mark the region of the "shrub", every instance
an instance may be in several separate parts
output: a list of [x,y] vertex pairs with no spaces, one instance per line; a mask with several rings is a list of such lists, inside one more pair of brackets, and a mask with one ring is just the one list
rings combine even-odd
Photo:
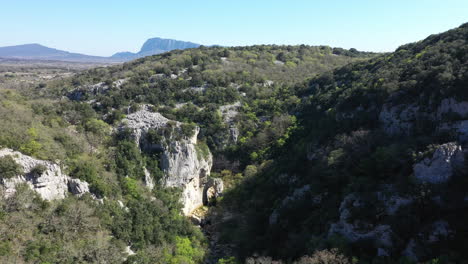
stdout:
[[32,168],[31,173],[38,175],[42,175],[47,169],[47,167],[43,164],[37,164],[36,166]]
[[206,143],[202,141],[198,141],[196,145],[195,146],[197,154],[197,157],[199,160],[204,159],[206,160],[209,156],[210,154],[210,150]]
[[317,251],[311,256],[305,256],[303,257],[299,260],[294,263],[297,264],[350,264],[350,261],[343,255],[339,253],[337,249],[333,249],[329,250],[323,250]]
[[7,178],[5,179],[11,178],[24,173],[22,167],[14,160],[12,156],[8,155],[0,158],[0,178]]
[[182,133],[184,137],[190,138],[194,136],[195,132],[195,124],[193,123],[183,123],[181,126]]

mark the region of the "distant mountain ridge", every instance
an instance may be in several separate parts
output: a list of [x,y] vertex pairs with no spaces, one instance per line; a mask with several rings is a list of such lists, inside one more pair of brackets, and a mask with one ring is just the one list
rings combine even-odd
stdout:
[[100,62],[105,63],[129,61],[134,59],[166,52],[177,49],[198,48],[200,44],[172,39],[152,38],[145,42],[138,53],[126,52],[119,52],[109,57],[93,56],[65,51],[47,47],[36,43],[12,46],[0,47],[0,57],[7,58],[34,60],[51,60],[77,62]]
[[7,58],[23,59],[46,60],[68,61],[77,62],[111,62],[114,60],[107,57],[93,56],[76,53],[73,53],[65,51],[47,47],[39,44],[33,43],[35,44],[27,44],[14,46],[0,47],[0,57]]

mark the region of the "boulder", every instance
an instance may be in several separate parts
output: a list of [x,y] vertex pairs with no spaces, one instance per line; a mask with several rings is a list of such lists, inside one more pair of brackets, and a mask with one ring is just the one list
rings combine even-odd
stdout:
[[461,146],[456,144],[452,142],[441,145],[434,151],[432,157],[424,159],[413,166],[414,175],[417,180],[422,183],[426,183],[437,184],[447,182],[454,174],[456,170],[464,166],[464,154]]
[[88,183],[79,179],[69,179],[68,182],[68,188],[69,192],[73,194],[78,196],[82,196],[83,194],[88,193],[90,192]]

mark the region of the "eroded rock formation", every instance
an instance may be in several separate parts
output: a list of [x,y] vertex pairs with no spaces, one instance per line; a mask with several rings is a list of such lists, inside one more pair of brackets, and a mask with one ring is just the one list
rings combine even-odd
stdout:
[[[0,150],[0,157],[11,156],[22,168],[24,173],[11,178],[5,179],[0,178],[0,182],[5,189],[5,194],[8,196],[13,194],[16,190],[16,184],[26,183],[31,189],[35,191],[45,200],[52,200],[65,198],[69,192],[75,195],[82,195],[89,192],[89,185],[87,182],[72,178],[63,173],[59,165],[48,161],[39,160],[10,149],[5,148]],[[39,171],[38,169],[40,165],[41,169]]]
[[[158,113],[152,112],[146,106],[141,110],[127,116],[122,127],[126,127],[131,129],[136,142],[142,150],[157,150],[161,152],[160,166],[165,175],[160,184],[167,187],[176,187],[181,188],[182,192],[183,214],[188,215],[195,209],[203,204],[204,191],[205,191],[212,165],[212,156],[207,148],[203,148],[197,140],[197,138],[200,128],[195,126],[187,136],[187,130],[182,128],[182,123],[170,120]],[[161,137],[159,142],[152,142],[145,137],[150,129],[158,133]]]

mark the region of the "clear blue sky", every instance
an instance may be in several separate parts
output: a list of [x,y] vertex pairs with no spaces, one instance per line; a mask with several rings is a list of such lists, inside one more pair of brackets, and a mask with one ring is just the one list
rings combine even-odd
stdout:
[[86,54],[107,56],[119,51],[138,51],[145,40],[152,37],[171,38],[195,42],[207,45],[214,44],[233,46],[259,44],[297,44],[324,45],[373,51],[392,51],[400,45],[422,39],[431,34],[448,30],[468,21],[468,0],[258,0],[191,0],[167,1],[153,0],[149,1],[93,0],[0,0],[1,11],[0,20],[0,46],[34,43],[39,43],[47,46]]

